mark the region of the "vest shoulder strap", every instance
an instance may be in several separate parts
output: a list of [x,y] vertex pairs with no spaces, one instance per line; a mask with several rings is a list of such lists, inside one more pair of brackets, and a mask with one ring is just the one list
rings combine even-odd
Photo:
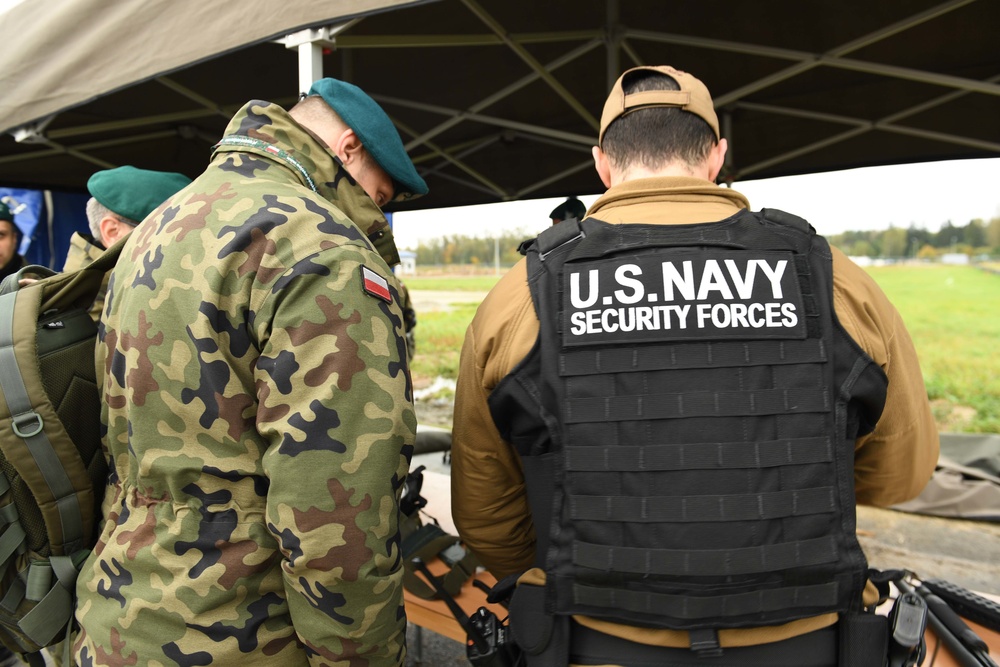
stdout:
[[815,233],[815,230],[809,222],[799,216],[777,209],[764,208],[757,212],[758,216],[770,222],[792,227],[806,233]]
[[585,237],[580,221],[573,219],[568,219],[550,227],[544,231],[537,237],[535,245],[541,258],[544,262],[545,256],[557,248],[576,239]]

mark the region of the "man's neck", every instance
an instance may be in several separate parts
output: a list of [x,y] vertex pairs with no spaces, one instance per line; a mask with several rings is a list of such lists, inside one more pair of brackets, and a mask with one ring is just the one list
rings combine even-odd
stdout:
[[645,178],[678,177],[699,178],[705,180],[711,180],[708,165],[701,165],[694,167],[684,162],[672,162],[657,169],[649,169],[641,165],[633,166],[620,172],[612,172],[612,186],[633,180]]

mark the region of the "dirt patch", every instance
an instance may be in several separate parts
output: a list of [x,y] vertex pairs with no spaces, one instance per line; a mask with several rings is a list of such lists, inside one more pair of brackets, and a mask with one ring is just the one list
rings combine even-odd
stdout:
[[419,320],[420,313],[435,311],[448,311],[453,309],[454,304],[465,303],[481,303],[488,292],[474,291],[463,291],[457,290],[449,291],[415,290],[410,293]]
[[944,399],[937,399],[930,402],[931,408],[940,432],[962,432],[965,426],[972,422],[977,415],[977,411],[969,406],[955,405]]
[[455,381],[439,377],[433,380],[423,379],[414,381],[414,401],[418,424],[451,429],[453,425],[454,401]]
[[[416,413],[420,424],[451,429],[453,422],[454,394],[455,381],[444,378],[414,377],[414,394]],[[420,334],[419,319],[421,313],[451,311],[456,304],[472,303],[477,304],[482,302],[488,292],[472,291],[443,291],[419,290],[411,293],[418,316],[417,335],[417,354],[420,355],[419,338]]]

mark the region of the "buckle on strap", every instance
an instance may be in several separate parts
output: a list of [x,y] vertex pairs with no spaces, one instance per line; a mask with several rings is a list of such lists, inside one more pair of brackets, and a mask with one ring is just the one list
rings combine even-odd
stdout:
[[707,629],[697,629],[689,631],[691,650],[701,658],[717,657],[722,655],[723,651],[719,644],[718,632],[714,629],[709,628]]
[[27,439],[36,435],[43,430],[44,424],[42,417],[32,410],[31,411],[13,416],[12,425],[12,429],[17,436],[23,439]]

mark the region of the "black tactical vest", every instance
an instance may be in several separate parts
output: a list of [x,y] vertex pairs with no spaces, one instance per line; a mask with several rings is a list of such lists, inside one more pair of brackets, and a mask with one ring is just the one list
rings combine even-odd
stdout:
[[490,395],[490,408],[499,432],[521,455],[538,542],[536,565],[547,571],[546,611],[551,614],[581,614],[635,625],[692,630],[771,625],[833,611],[859,610],[868,567],[855,535],[854,448],[856,438],[872,430],[883,409],[887,381],[883,372],[844,331],[834,315],[830,248],[805,221],[778,211],[743,212],[721,222],[687,225],[609,224],[592,219],[553,226],[527,248],[528,280],[541,327],[536,347]]

